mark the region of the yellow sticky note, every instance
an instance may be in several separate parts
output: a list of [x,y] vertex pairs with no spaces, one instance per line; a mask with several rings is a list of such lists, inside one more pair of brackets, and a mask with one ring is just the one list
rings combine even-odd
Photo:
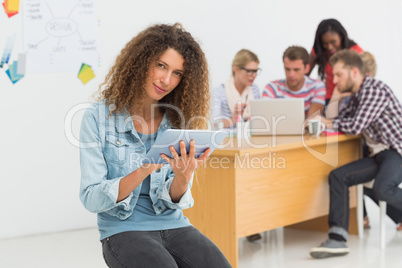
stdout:
[[8,0],[7,6],[7,10],[10,12],[18,12],[19,10],[20,1],[18,0]]
[[86,69],[82,71],[78,74],[78,78],[84,83],[82,84],[85,84],[95,77],[95,75],[92,69],[88,66],[88,68],[84,68]]
[[82,64],[82,66],[79,72],[79,73],[83,72],[89,68],[90,68],[92,67],[86,64]]

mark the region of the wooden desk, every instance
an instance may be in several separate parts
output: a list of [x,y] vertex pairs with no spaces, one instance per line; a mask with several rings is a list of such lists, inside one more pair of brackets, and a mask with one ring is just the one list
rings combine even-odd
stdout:
[[[233,267],[238,267],[238,238],[284,226],[324,231],[328,230],[326,218],[329,211],[329,196],[328,175],[333,168],[359,159],[361,154],[361,146],[360,137],[342,135],[314,137],[308,136],[267,137],[252,137],[248,145],[244,139],[238,147],[237,140],[232,138],[224,140],[225,148],[215,150],[206,163],[204,168],[199,168],[195,175],[192,191],[195,202],[194,207],[184,211],[185,216],[189,218],[192,224],[213,241],[223,252]],[[356,208],[356,191],[351,188],[350,207]],[[356,212],[352,208],[351,213],[351,221],[355,221]],[[355,228],[349,231],[356,234],[356,224],[351,224]],[[253,148],[257,145],[263,148]]]

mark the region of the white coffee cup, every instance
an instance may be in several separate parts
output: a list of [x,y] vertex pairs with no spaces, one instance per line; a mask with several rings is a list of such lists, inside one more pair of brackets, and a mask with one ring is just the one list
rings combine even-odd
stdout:
[[308,129],[310,134],[314,136],[319,136],[325,128],[325,124],[320,121],[322,120],[318,119],[309,119],[308,122]]

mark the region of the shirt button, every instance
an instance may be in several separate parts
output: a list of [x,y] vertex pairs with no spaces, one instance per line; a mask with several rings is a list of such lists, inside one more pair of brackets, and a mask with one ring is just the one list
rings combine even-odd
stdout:
[[121,143],[118,139],[116,142],[117,145],[120,145]]
[[159,167],[156,171],[156,172],[160,172],[161,170]]
[[162,211],[162,208],[160,207],[158,207],[159,211]]

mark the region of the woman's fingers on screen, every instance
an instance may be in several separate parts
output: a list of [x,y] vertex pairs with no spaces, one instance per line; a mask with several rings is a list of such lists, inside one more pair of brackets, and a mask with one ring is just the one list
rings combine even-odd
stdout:
[[201,166],[207,159],[209,157],[211,150],[209,147],[200,157],[196,159],[197,165],[197,167]]
[[[160,154],[161,158],[163,159],[170,164],[172,160],[172,159],[164,154]],[[163,164],[162,165],[163,167]]]
[[180,141],[180,152],[182,157],[186,157],[187,156],[187,152],[185,143],[182,139],[182,141]]
[[203,157],[208,158],[212,150],[209,148],[203,153],[204,154],[200,157]]
[[169,148],[172,154],[172,158],[177,159],[179,156],[174,147],[172,146],[169,147]]
[[198,158],[197,159],[197,160],[201,160],[204,161],[208,158],[211,151],[211,149],[209,148]]
[[190,143],[190,149],[189,154],[190,158],[194,158],[195,156],[195,148],[196,144],[194,140],[191,140]]

